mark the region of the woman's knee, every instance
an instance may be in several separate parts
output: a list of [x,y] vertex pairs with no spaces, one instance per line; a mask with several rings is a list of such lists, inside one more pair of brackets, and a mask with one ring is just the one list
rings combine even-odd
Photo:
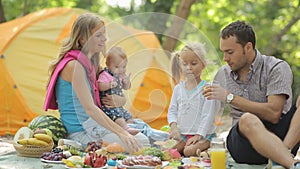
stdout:
[[263,123],[261,121],[257,116],[250,113],[246,113],[244,114],[240,117],[239,124],[239,131],[245,135],[249,134],[247,133],[255,132],[256,130],[260,130],[261,127],[263,127]]

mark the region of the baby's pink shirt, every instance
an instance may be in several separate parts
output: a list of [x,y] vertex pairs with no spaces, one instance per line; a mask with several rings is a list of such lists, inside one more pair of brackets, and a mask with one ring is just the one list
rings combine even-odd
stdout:
[[98,78],[97,81],[98,82],[108,83],[116,80],[115,79],[115,78],[108,73],[109,72],[104,71],[100,73]]

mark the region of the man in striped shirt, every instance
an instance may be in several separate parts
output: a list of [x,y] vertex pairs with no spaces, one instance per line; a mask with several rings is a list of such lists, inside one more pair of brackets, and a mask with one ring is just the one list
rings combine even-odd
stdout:
[[[230,114],[233,118],[233,126],[230,131],[226,141],[228,150],[235,161],[239,163],[256,164],[264,164],[268,162],[268,158],[288,168],[294,167],[295,161],[289,150],[295,155],[299,146],[300,134],[300,122],[295,122],[291,123],[296,107],[291,108],[292,100],[292,88],[293,76],[289,65],[284,61],[271,56],[262,55],[255,47],[256,40],[254,31],[252,27],[243,21],[237,21],[228,25],[221,31],[220,44],[220,48],[223,53],[223,60],[228,64],[221,67],[217,73],[215,79],[221,85],[213,85],[205,89],[204,96],[210,99],[217,99],[229,103],[231,110]],[[297,133],[291,132],[296,130]],[[296,113],[300,114],[300,110]],[[298,135],[298,137],[293,136]]]

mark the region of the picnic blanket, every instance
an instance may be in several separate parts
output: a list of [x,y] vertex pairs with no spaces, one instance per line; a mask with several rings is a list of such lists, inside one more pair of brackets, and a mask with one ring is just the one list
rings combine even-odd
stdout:
[[[63,164],[59,164],[45,163],[40,160],[40,158],[33,158],[18,156],[16,151],[14,149],[10,149],[13,148],[12,143],[10,147],[7,142],[7,144],[3,144],[3,142],[1,142],[0,146],[1,152],[4,154],[0,155],[0,169],[66,169],[65,165]],[[264,165],[253,165],[239,164],[235,163],[233,159],[228,155],[228,169],[262,169],[266,166]],[[8,148],[10,150],[3,153],[2,151],[3,150]]]

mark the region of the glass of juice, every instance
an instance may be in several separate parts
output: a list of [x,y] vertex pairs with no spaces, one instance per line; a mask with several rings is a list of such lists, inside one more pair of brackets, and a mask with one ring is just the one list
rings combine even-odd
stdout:
[[209,152],[210,150],[211,165],[212,169],[226,169],[226,151],[224,139],[215,137],[216,138],[213,138],[211,142],[211,146]]

